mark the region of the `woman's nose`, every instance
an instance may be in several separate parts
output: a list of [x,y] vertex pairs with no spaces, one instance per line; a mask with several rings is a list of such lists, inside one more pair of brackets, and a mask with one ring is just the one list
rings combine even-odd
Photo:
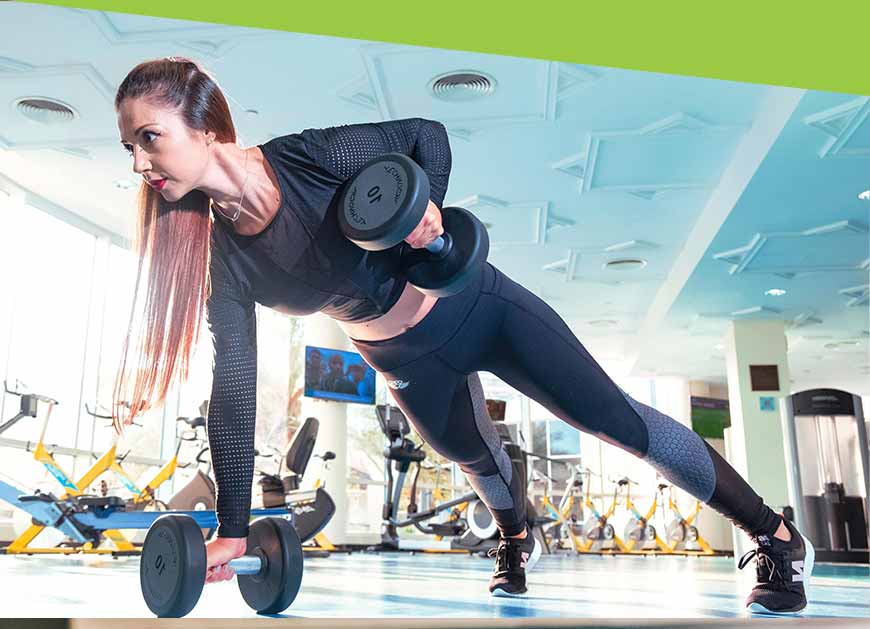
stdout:
[[133,167],[133,171],[137,174],[141,174],[150,168],[150,163],[145,154],[142,150],[134,146],[133,151],[134,158]]

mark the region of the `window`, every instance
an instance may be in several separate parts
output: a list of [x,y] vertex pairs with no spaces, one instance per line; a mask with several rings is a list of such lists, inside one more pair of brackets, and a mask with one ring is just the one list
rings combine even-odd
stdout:
[[[70,445],[74,442],[78,422],[81,377],[85,355],[92,284],[95,238],[38,210],[25,205],[16,211],[16,237],[6,242],[10,263],[4,276],[4,284],[10,287],[12,302],[11,322],[5,377],[11,381],[18,380],[25,382],[30,391],[52,397],[60,402],[51,415],[51,423],[47,426],[46,441]],[[13,439],[35,439],[41,428],[35,419],[25,418],[2,436]],[[17,398],[11,398],[13,407],[18,406]],[[63,252],[62,258],[58,259],[57,252]]]

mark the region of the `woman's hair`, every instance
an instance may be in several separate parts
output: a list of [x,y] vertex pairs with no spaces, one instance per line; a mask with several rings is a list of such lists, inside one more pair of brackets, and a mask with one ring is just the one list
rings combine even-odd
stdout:
[[[179,374],[182,382],[187,379],[191,355],[199,336],[200,326],[210,290],[209,273],[212,222],[209,197],[197,189],[175,202],[166,202],[159,193],[143,181],[138,194],[138,212],[133,247],[139,258],[130,319],[113,390],[112,412],[115,429],[121,431],[125,419],[132,421],[150,407],[163,402]],[[143,99],[149,104],[177,112],[191,131],[214,131],[218,142],[236,142],[236,134],[227,101],[214,79],[197,64],[187,58],[170,57],[143,62],[133,68],[120,85],[115,96],[115,111],[128,99]]]

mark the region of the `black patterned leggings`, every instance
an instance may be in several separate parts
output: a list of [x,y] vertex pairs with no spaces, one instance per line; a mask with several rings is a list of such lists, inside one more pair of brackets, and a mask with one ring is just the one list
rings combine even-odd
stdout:
[[478,277],[460,294],[439,300],[423,320],[400,336],[378,341],[351,340],[368,363],[385,377],[395,400],[422,437],[441,455],[459,464],[474,489],[491,510],[503,536],[521,533],[525,520],[524,478],[517,478],[487,411],[477,371],[489,371],[575,428],[594,435],[647,461],[671,482],[706,503],[754,537],[762,533],[773,535],[781,520],[726,461],[698,435],[670,417],[632,399],[611,380],[556,313],[546,303],[487,263]]

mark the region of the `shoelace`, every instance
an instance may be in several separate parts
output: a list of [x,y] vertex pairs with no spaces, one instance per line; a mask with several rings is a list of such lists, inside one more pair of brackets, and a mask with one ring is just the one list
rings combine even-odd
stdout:
[[505,572],[510,570],[510,550],[511,544],[504,540],[501,540],[497,547],[490,548],[487,552],[487,557],[496,557],[496,572],[499,573]]
[[759,548],[756,548],[744,554],[741,558],[738,564],[738,568],[742,570],[754,557],[756,561],[756,571],[759,582],[786,585],[786,580],[784,574],[779,568],[774,558],[767,552]]

